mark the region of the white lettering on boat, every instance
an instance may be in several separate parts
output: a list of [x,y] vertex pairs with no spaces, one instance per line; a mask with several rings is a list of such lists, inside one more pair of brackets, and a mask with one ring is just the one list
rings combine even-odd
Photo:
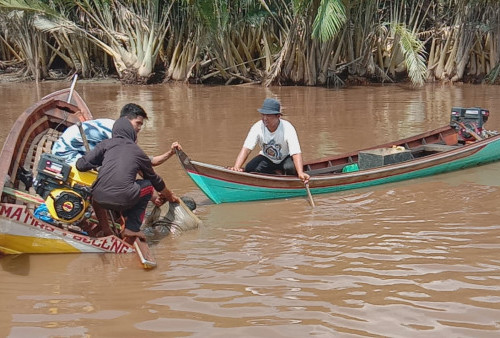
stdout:
[[0,217],[4,217],[11,220],[49,232],[52,232],[56,234],[70,238],[74,240],[109,252],[120,253],[129,253],[133,252],[133,249],[120,240],[115,237],[93,238],[86,236],[72,233],[51,225],[40,221],[31,215],[26,208],[26,206],[22,205],[0,203]]

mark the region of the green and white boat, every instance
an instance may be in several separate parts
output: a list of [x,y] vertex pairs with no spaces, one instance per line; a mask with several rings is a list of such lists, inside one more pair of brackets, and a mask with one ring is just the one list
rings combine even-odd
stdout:
[[[481,108],[453,108],[450,124],[428,132],[404,139],[353,152],[321,159],[304,164],[304,170],[311,175],[309,187],[311,194],[331,193],[429,176],[462,169],[500,160],[500,136],[498,132],[483,130],[483,125],[488,119],[489,111]],[[191,160],[185,152],[179,150],[178,155],[183,168],[200,189],[216,204],[223,203],[277,199],[307,196],[308,192],[302,181],[295,176],[273,175],[232,171],[226,167]]]

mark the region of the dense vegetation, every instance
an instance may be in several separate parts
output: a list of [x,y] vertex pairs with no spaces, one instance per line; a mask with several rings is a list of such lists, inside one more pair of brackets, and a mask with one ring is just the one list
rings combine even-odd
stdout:
[[22,76],[37,80],[71,75],[76,72],[85,78],[115,75],[125,83],[148,83],[166,81],[182,81],[198,83],[244,83],[318,85],[342,85],[346,83],[411,81],[415,86],[430,81],[498,82],[500,69],[500,0],[163,0],[75,0],[0,0],[0,70],[19,69]]

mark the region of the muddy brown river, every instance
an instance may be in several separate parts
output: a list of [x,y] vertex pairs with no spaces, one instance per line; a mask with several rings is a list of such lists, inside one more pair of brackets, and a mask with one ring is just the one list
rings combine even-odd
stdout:
[[[154,271],[143,271],[135,255],[91,254],[27,255],[0,257],[0,337],[397,337],[500,337],[500,162],[461,171],[364,189],[314,196],[316,207],[312,209],[306,198],[216,205],[210,202],[183,171],[176,158],[172,158],[157,170],[175,194],[192,196],[198,204],[196,213],[204,223],[201,228],[165,238],[151,248],[159,265]],[[76,87],[96,117],[116,118],[122,105],[132,101],[142,105],[151,116],[139,136],[139,143],[148,154],[158,154],[168,150],[173,141],[179,141],[192,160],[232,166],[250,126],[261,117],[257,111],[266,96],[281,100],[285,117],[296,126],[305,161],[396,140],[449,123],[451,106],[488,108],[491,114],[485,129],[500,130],[500,86],[431,84],[419,89],[398,85],[359,87],[339,89],[288,87],[156,85],[152,86],[130,86],[80,81]],[[1,145],[17,116],[41,97],[55,90],[69,86],[69,82],[46,82],[38,86],[33,83],[0,84],[0,104],[3,122],[0,126]]]

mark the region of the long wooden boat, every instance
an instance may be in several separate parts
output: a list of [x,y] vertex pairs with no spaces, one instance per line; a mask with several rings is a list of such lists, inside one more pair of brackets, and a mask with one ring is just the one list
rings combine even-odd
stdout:
[[[330,193],[400,181],[448,172],[500,160],[500,135],[496,132],[483,132],[481,136],[460,122],[458,122],[415,136],[369,148],[305,163],[304,170],[311,175],[309,186],[311,194]],[[275,199],[307,196],[308,192],[303,183],[296,176],[272,175],[231,171],[226,167],[191,160],[184,152],[179,150],[178,154],[181,164],[189,176],[211,201],[217,204],[222,203]],[[464,141],[461,136],[466,130],[476,136],[473,140]]]
[[[32,185],[33,180],[40,169],[40,160],[45,153],[50,153],[53,143],[65,129],[73,125],[93,118],[91,113],[85,102],[73,87],[60,90],[46,96],[22,113],[13,125],[5,141],[0,157],[0,175],[3,179],[0,183],[0,252],[4,254],[37,253],[66,253],[83,252],[106,253],[126,253],[139,252],[142,244],[121,238],[118,231],[111,235],[105,236],[101,233],[91,234],[90,230],[98,224],[97,220],[89,215],[89,207],[76,214],[72,213],[80,202],[71,199],[56,207],[61,207],[60,211],[71,216],[46,222],[35,215],[35,210],[48,200],[38,195]],[[72,188],[61,178],[61,191],[67,189],[70,193]],[[153,267],[156,263],[147,261],[147,256],[142,262],[145,267]],[[76,181],[78,175],[69,177]],[[82,201],[87,207],[89,201]]]

